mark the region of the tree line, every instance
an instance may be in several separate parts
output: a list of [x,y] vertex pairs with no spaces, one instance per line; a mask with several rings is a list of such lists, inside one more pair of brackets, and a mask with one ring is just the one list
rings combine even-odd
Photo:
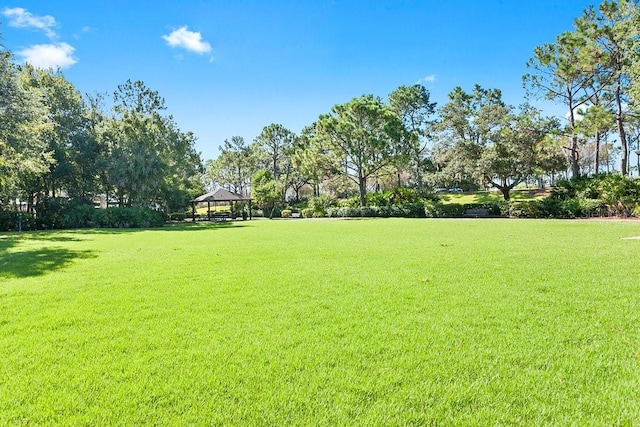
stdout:
[[37,69],[28,64],[16,65],[12,60],[12,53],[3,47],[0,54],[0,208],[33,211],[45,211],[48,201],[62,197],[91,203],[96,195],[102,195],[109,203],[124,207],[150,207],[169,211],[183,208],[194,195],[202,191],[201,175],[203,171],[200,155],[195,149],[196,138],[192,133],[181,131],[171,116],[165,113],[166,107],[162,97],[139,81],[128,81],[118,86],[111,96],[102,94],[84,97],[59,71]]
[[[296,134],[281,124],[268,124],[251,143],[236,135],[223,142],[218,157],[203,164],[192,133],[181,131],[169,113],[160,94],[139,81],[126,81],[110,95],[83,96],[59,71],[34,69],[30,64],[16,65],[9,50],[0,46],[0,208],[4,210],[21,208],[36,212],[46,209],[47,201],[61,197],[91,201],[98,195],[121,207],[149,207],[167,212],[183,210],[191,199],[208,188],[221,187],[253,197],[263,206],[328,193],[341,197],[355,197],[364,207],[368,193],[398,187],[413,188],[419,194],[432,192],[438,187],[467,189],[496,188],[508,200],[512,189],[526,181],[552,184],[559,176],[578,177],[613,170],[627,176],[633,168],[630,154],[640,149],[639,95],[639,53],[640,9],[634,0],[604,1],[599,7],[589,7],[575,21],[573,30],[558,35],[554,41],[535,48],[522,81],[527,95],[521,106],[506,105],[499,88],[453,88],[444,104],[438,107],[424,85],[400,86],[385,98],[368,94],[337,105]],[[545,117],[530,101],[548,100],[565,105],[567,119]]]
[[[574,22],[574,30],[559,34],[554,41],[535,48],[523,80],[527,100],[520,106],[505,105],[500,89],[475,86],[468,91],[458,86],[449,93],[447,102],[439,108],[430,98],[430,92],[422,85],[401,86],[388,95],[386,102],[374,95],[364,95],[334,107],[296,135],[280,124],[269,124],[250,145],[237,135],[224,142],[219,158],[206,162],[206,181],[208,185],[225,187],[233,191],[246,193],[250,187],[255,197],[264,202],[285,201],[287,194],[297,200],[303,187],[316,197],[321,190],[341,196],[356,194],[363,206],[367,192],[402,186],[415,188],[420,193],[440,187],[495,188],[508,200],[512,189],[522,182],[534,180],[553,184],[558,176],[575,178],[616,170],[627,176],[632,168],[630,154],[640,149],[640,126],[637,103],[640,87],[637,77],[640,73],[639,47],[640,13],[635,1],[604,1],[598,8],[590,7]],[[546,117],[528,101],[547,100],[562,104],[567,110],[566,120]]]

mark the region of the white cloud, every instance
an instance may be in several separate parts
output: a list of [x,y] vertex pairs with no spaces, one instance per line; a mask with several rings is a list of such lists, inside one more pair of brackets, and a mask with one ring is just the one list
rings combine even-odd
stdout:
[[418,80],[418,84],[427,83],[435,83],[436,79],[436,75],[431,74],[433,75],[428,75]]
[[58,43],[54,44],[45,44],[33,45],[16,53],[25,61],[33,65],[34,67],[46,69],[51,68],[58,68],[65,69],[76,63],[77,59],[73,57],[74,48],[66,43]]
[[202,39],[201,33],[197,32],[189,31],[187,26],[183,26],[167,35],[162,36],[169,46],[174,47],[180,47],[192,52],[199,54],[211,53],[211,45]]
[[17,7],[15,8],[5,8],[2,13],[5,17],[9,18],[9,26],[20,28],[31,28],[43,31],[49,38],[55,38],[57,35],[53,28],[57,26],[55,18],[49,15],[41,16],[35,16],[23,8]]

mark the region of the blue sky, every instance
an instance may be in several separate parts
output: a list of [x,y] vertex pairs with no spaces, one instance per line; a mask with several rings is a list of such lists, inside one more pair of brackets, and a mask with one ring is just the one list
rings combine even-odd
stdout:
[[164,96],[168,109],[183,131],[192,130],[198,138],[197,148],[204,159],[215,158],[223,141],[237,134],[250,143],[268,123],[280,123],[296,133],[336,105],[368,92],[383,98],[400,85],[424,84],[440,107],[447,101],[447,95],[456,85],[470,91],[475,82],[487,88],[500,88],[507,103],[518,104],[524,101],[521,78],[535,46],[553,41],[556,35],[572,28],[573,21],[591,2],[587,0],[548,0],[352,1],[340,0],[291,1],[195,0],[167,1],[84,0],[22,0],[0,3],[2,43],[14,53],[17,62],[28,60],[43,65],[61,65],[64,74],[82,93],[111,92],[128,79],[141,81]]

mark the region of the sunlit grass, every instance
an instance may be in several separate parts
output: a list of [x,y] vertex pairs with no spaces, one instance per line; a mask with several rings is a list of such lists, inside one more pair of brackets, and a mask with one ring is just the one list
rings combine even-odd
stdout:
[[640,263],[640,241],[621,238],[640,235],[638,222],[372,219],[368,220],[265,220],[230,223],[183,225],[160,230],[51,232],[0,235],[0,407],[0,424],[65,425],[217,424],[266,425],[312,424],[445,425],[525,424],[530,425],[634,425],[640,418],[640,285],[637,268]]

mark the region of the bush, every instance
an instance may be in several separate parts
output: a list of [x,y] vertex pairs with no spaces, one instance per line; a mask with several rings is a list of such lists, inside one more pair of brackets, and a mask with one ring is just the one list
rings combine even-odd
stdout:
[[328,209],[337,205],[337,202],[334,196],[323,194],[316,197],[311,198],[308,203],[308,207],[315,213],[322,213],[324,217],[324,215]]
[[509,207],[509,217],[516,218],[541,218],[545,217],[545,210],[541,202],[534,200],[528,201],[514,201],[510,202]]
[[303,218],[312,218],[314,213],[314,210],[311,208],[306,208],[301,211]]
[[79,198],[75,199],[63,198],[49,198],[40,203],[36,207],[36,224],[38,229],[59,229],[84,228],[93,226],[93,217],[95,208],[90,200]]
[[604,209],[604,205],[600,200],[584,198],[578,199],[580,206],[580,212],[581,210],[580,216],[585,217],[602,216]]
[[140,208],[134,207],[130,208],[122,207],[112,207],[105,209],[95,209],[94,220],[95,218],[95,226],[103,228],[144,228],[159,227],[165,224],[166,216],[161,212],[146,208]]
[[21,228],[23,230],[35,230],[36,228],[35,218],[31,213],[14,211],[12,210],[0,210],[0,231],[17,231]]
[[284,218],[290,218],[292,213],[293,212],[289,209],[283,209],[281,212],[281,217]]
[[[634,208],[640,201],[640,180],[614,173],[615,174],[601,174],[590,177],[583,177],[562,181],[552,190],[551,198],[565,202],[571,200],[583,200],[579,202],[570,202],[562,207],[558,214],[564,217],[578,216],[578,210],[580,216],[592,215],[603,212],[606,206],[609,212],[616,215],[628,215],[633,212]],[[597,200],[601,203],[598,207],[593,200]]]
[[465,209],[465,205],[456,203],[446,204],[429,200],[424,203],[424,212],[426,217],[433,218],[458,218],[464,216]]

